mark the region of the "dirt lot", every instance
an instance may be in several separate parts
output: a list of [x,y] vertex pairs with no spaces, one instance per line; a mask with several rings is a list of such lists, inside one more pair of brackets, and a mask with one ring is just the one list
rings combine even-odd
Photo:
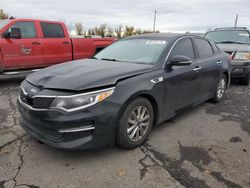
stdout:
[[146,144],[140,148],[128,151],[113,147],[108,147],[95,151],[70,151],[58,150],[37,142],[25,134],[20,127],[18,121],[19,114],[16,109],[16,103],[18,87],[20,80],[0,80],[0,187],[29,187],[33,188],[44,187],[133,187],[191,187],[195,188],[220,187],[231,187],[235,188],[250,187],[250,87],[232,85],[229,89],[223,102],[215,105],[208,102],[181,114],[158,127],[155,127]]

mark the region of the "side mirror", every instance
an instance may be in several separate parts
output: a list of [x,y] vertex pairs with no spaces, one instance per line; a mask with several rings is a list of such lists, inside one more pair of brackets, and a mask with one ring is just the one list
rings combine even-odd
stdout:
[[192,63],[191,59],[190,58],[186,56],[177,55],[173,57],[170,59],[170,65],[173,66],[184,66],[191,65]]
[[21,39],[21,29],[18,27],[12,27],[10,32],[8,32],[4,33],[4,37],[6,38]]

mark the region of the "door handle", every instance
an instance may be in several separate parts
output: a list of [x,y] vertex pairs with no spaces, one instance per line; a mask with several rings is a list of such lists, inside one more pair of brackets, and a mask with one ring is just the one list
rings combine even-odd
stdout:
[[32,42],[33,45],[40,45],[41,43],[37,41]]
[[63,44],[67,45],[70,44],[68,41],[64,41]]
[[221,65],[222,61],[220,60],[218,60],[217,63],[219,65]]
[[203,68],[200,66],[196,66],[193,70],[193,71],[197,71]]

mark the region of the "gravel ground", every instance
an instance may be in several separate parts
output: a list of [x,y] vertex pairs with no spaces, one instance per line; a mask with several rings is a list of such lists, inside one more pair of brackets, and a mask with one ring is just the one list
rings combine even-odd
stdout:
[[93,151],[71,151],[59,150],[40,143],[26,135],[20,126],[18,120],[19,114],[16,107],[17,92],[21,79],[13,79],[11,80],[0,80],[0,187],[28,187],[32,188],[45,187],[124,187],[185,187],[189,188],[228,187],[233,188],[250,187],[250,87],[235,85],[230,86],[223,101],[219,104],[206,103],[182,113],[161,125],[154,128],[146,144],[136,150],[123,150],[116,147],[108,147]]

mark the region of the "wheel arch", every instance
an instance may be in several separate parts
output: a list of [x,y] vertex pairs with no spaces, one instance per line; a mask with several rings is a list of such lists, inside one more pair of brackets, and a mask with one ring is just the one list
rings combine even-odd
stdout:
[[159,106],[155,98],[150,94],[146,92],[141,92],[137,93],[128,98],[123,104],[118,114],[117,119],[117,121],[118,123],[122,114],[126,108],[127,105],[131,102],[137,98],[141,97],[147,99],[151,104],[153,108],[154,116],[154,121],[153,125],[156,125],[158,121],[159,117]]

